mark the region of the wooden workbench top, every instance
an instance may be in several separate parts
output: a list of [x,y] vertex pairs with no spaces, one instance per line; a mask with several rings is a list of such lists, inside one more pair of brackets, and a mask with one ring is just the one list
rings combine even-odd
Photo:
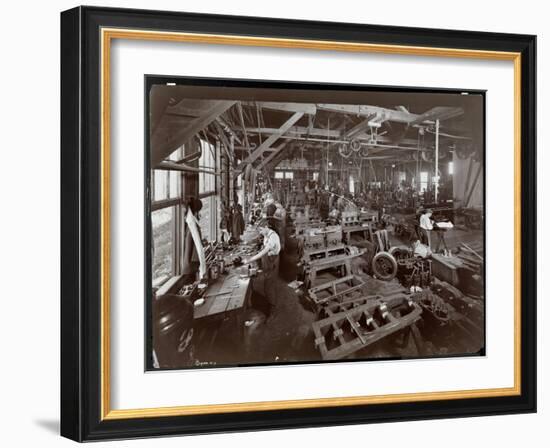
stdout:
[[250,285],[250,277],[243,277],[236,271],[231,271],[227,274],[222,275],[207,287],[205,292],[202,298],[206,301],[201,305],[195,307],[194,316],[195,319],[201,319],[210,316],[222,314],[240,309],[246,306],[246,302]]

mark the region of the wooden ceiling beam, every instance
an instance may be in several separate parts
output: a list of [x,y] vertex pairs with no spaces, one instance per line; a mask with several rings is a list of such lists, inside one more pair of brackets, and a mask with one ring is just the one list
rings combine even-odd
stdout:
[[255,103],[243,103],[249,106],[253,106],[256,105],[262,109],[267,109],[280,111],[293,112],[302,112],[305,114],[315,115],[317,108],[315,104],[299,103],[290,103],[268,102],[257,102]]
[[222,116],[218,116],[220,117],[216,118],[216,122],[223,130],[229,134],[240,144],[242,144],[241,140],[233,129],[233,128]]
[[317,108],[320,110],[347,114],[365,117],[369,117],[375,115],[381,118],[377,120],[377,122],[390,121],[404,123],[408,124],[417,119],[419,115],[406,112],[402,110],[394,110],[376,106],[364,105],[349,105],[327,104],[317,104]]
[[212,106],[196,119],[185,122],[183,126],[167,136],[157,132],[151,140],[151,166],[154,168],[174,151],[188,141],[218,118],[223,113],[236,103],[235,101],[215,101]]
[[[340,132],[336,130],[327,131],[326,129],[314,128],[309,129],[308,127],[302,126],[295,126],[288,130],[286,134],[302,136],[300,135],[304,134],[312,136],[316,136],[337,138],[340,137]],[[260,133],[263,134],[272,134],[277,132],[279,128],[253,128],[247,127],[245,132],[252,134]]]
[[257,147],[252,154],[249,155],[242,163],[252,163],[256,160],[262,155],[264,151],[270,150],[273,143],[274,143],[286,133],[304,114],[304,112],[295,112],[276,132],[272,134]]
[[262,160],[260,164],[258,166],[259,169],[263,169],[265,167],[279,154],[286,148],[289,142],[290,141],[285,141],[274,150],[269,156]]
[[431,109],[417,117],[410,125],[415,125],[427,121],[433,121],[438,120],[443,121],[463,114],[464,110],[459,107],[445,107],[439,106]]

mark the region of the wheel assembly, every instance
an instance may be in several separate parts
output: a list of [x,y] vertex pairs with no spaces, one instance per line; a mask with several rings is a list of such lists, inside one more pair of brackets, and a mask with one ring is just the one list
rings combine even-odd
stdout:
[[398,262],[401,260],[407,259],[412,257],[413,255],[412,251],[409,248],[397,246],[393,246],[389,251],[389,254],[393,256],[396,260]]
[[374,257],[372,261],[372,266],[373,272],[377,278],[385,281],[389,281],[395,277],[397,273],[397,268],[398,268],[396,259],[388,252],[378,252]]

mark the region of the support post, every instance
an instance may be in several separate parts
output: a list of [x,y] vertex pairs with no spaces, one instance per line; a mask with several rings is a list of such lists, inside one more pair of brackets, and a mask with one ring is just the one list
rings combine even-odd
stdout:
[[435,125],[435,181],[434,200],[437,205],[438,199],[439,177],[438,173],[439,171],[438,167],[439,163],[439,126],[440,122],[437,118]]

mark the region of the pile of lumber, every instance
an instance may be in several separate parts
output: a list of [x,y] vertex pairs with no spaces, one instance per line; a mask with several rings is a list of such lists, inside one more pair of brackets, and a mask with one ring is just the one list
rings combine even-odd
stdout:
[[483,251],[481,245],[468,245],[464,243],[460,243],[458,247],[458,251],[457,255],[462,262],[465,268],[470,269],[474,274],[482,275],[483,271],[483,262],[484,264]]
[[473,298],[480,299],[484,297],[484,286],[483,282],[484,274],[484,265],[483,250],[481,245],[469,245],[464,243],[460,243],[457,255],[462,262],[462,266],[459,270],[459,288],[468,295]]

